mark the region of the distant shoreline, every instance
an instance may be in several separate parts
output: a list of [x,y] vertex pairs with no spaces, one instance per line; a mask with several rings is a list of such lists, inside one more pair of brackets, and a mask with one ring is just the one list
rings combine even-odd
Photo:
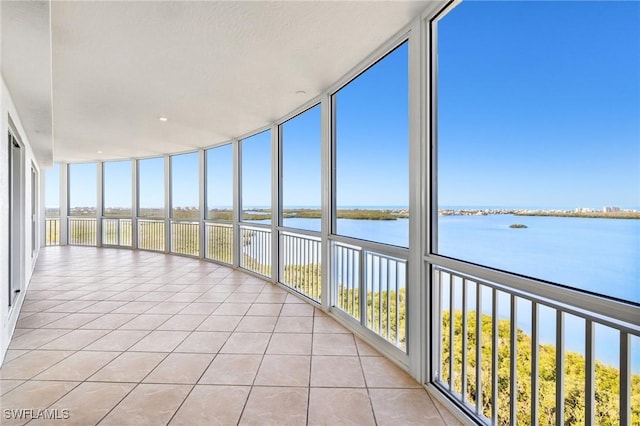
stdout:
[[[640,210],[612,211],[606,212],[602,211],[540,210],[514,209],[503,208],[493,209],[480,209],[467,208],[463,209],[443,209],[438,211],[438,216],[478,216],[501,215],[585,218],[627,219],[640,219]],[[392,221],[409,218],[409,210],[400,208],[377,208],[373,209],[361,208],[337,209],[337,219]],[[283,219],[297,218],[302,219],[321,219],[321,210],[316,208],[293,208],[283,210]],[[264,220],[271,219],[271,213],[269,209],[258,208],[243,212],[243,220]],[[173,219],[198,219],[197,208],[178,208],[174,209]],[[207,218],[217,220],[232,220],[232,209],[210,209]],[[131,217],[130,209],[108,208],[105,217]],[[95,217],[95,210],[87,207],[70,210],[70,216]],[[164,217],[164,209],[146,209],[142,208],[139,217]],[[47,216],[52,217],[53,209],[47,209]]]

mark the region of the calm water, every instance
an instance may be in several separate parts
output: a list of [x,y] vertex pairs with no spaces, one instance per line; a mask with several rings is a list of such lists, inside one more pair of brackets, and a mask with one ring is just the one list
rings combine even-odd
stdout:
[[[510,215],[489,215],[485,216],[439,216],[438,250],[440,254],[590,291],[608,296],[640,303],[640,220],[514,216]],[[408,220],[377,221],[338,219],[338,233],[357,238],[374,240],[394,245],[407,246],[408,236]],[[609,365],[618,365],[619,335],[604,327],[596,327],[596,357]],[[584,353],[584,322],[568,315],[566,321],[566,349]],[[540,315],[541,343],[555,343],[555,318],[552,312],[542,309]],[[285,226],[314,230],[320,230],[320,219],[285,219]],[[526,332],[530,332],[530,305],[524,302],[518,305],[518,325]],[[640,373],[640,339],[634,338],[632,342],[632,371]],[[508,316],[508,300],[504,297],[499,304],[500,317]],[[526,224],[526,229],[508,228],[513,223]]]

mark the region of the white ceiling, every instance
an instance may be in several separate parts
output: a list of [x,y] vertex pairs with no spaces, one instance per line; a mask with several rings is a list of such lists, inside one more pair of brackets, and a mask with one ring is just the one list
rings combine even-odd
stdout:
[[50,6],[48,1],[1,1],[1,38],[1,71],[20,117],[20,121],[36,157],[42,165],[47,166],[52,163],[52,100],[51,71]]
[[[429,1],[229,2],[139,2],[123,1],[73,2],[53,1],[51,7],[52,71],[54,161],[76,161],[137,157],[184,151],[227,141],[275,121],[317,95],[337,80],[424,10]],[[157,119],[162,116],[169,117],[164,123]]]

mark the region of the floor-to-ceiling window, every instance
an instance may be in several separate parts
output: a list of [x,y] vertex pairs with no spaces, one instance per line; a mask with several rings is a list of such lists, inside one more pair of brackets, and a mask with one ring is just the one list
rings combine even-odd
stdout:
[[137,166],[138,172],[138,218],[137,222],[138,230],[138,248],[150,250],[163,251],[165,248],[165,219],[166,215],[165,202],[165,159],[161,157],[138,160]]
[[46,170],[45,175],[45,246],[60,244],[60,164],[55,162],[52,167]]
[[258,225],[257,227],[241,226],[240,231],[241,250],[240,255],[240,266],[266,276],[271,276],[271,234],[270,229],[263,226],[271,224],[272,210],[272,178],[271,173],[272,156],[271,131],[267,130],[239,141],[241,162],[240,173],[241,211],[241,222]]
[[97,229],[96,225],[97,187],[97,163],[75,163],[68,165],[68,244],[81,245],[96,245],[96,235]]
[[233,228],[232,223],[234,198],[233,191],[233,144],[226,144],[206,150],[205,159],[206,163],[206,193],[205,254],[206,258],[229,263],[233,263]]
[[[333,266],[332,277],[337,307],[357,320],[364,326],[401,349],[406,351],[406,295],[408,251],[399,247],[408,247],[409,223],[409,108],[408,42],[403,42],[332,95],[333,115],[333,202],[332,233],[347,239],[336,238],[332,246]],[[397,246],[397,250],[368,242]]]
[[280,223],[283,227],[314,232],[308,233],[286,230],[280,231],[280,259],[281,269],[279,278],[281,282],[318,302],[321,298],[321,268],[322,264],[320,232],[321,228],[321,196],[322,192],[321,175],[321,105],[316,105],[280,125],[280,194],[281,200]]
[[102,245],[114,245],[131,247],[132,243],[132,160],[126,160],[124,161],[111,161],[103,163],[103,198]]
[[199,156],[196,152],[170,156],[171,179],[171,252],[195,256],[199,256],[199,228],[200,210],[199,193],[200,189],[199,178]]
[[[599,321],[597,316],[566,310],[562,304],[545,303],[545,296],[582,307],[593,300],[585,292],[619,300],[627,307],[640,304],[640,86],[640,40],[638,26],[640,9],[637,2],[463,2],[437,21],[437,55],[434,105],[433,188],[432,245],[436,306],[440,305],[439,352],[434,363],[435,377],[451,394],[497,424],[593,424],[633,424],[640,421],[640,412],[630,395],[640,395],[640,339],[623,326]],[[509,287],[500,287],[493,280],[509,283]],[[519,283],[522,293],[512,290]],[[567,286],[581,291],[564,291]]]

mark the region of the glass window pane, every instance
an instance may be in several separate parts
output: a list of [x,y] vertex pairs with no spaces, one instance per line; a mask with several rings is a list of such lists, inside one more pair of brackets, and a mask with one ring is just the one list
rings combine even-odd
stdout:
[[271,222],[271,131],[268,130],[241,141],[242,173],[242,221],[253,222],[268,224]]
[[138,161],[138,180],[139,182],[138,195],[139,202],[138,211],[138,217],[150,217],[161,218],[165,216],[165,197],[164,182],[165,178],[164,165],[164,157],[145,159]]
[[107,162],[103,163],[103,175],[104,185],[103,189],[104,205],[104,216],[131,216],[132,188],[132,161],[118,161],[116,162]]
[[96,163],[79,163],[69,165],[68,173],[69,201],[69,216],[96,216],[97,186],[97,167]]
[[55,163],[52,168],[46,170],[45,175],[45,217],[60,217],[60,163]]
[[207,174],[206,191],[207,219],[218,220],[232,220],[233,202],[233,144],[229,144],[213,148],[206,151],[206,168]]
[[409,159],[408,122],[408,43],[404,43],[344,87],[335,96],[335,180],[337,227],[334,232],[341,235],[400,246],[408,247]]
[[199,219],[199,169],[198,152],[184,154],[171,156],[171,184],[172,210],[171,217],[174,219]]
[[320,216],[321,200],[321,109],[318,105],[284,123],[281,127],[282,165],[282,226],[316,231],[320,231],[321,223]]
[[451,257],[631,301],[640,302],[640,148],[638,137],[640,126],[640,42],[638,21],[640,2],[463,2],[438,22],[437,117],[437,203],[438,207],[436,253]]

